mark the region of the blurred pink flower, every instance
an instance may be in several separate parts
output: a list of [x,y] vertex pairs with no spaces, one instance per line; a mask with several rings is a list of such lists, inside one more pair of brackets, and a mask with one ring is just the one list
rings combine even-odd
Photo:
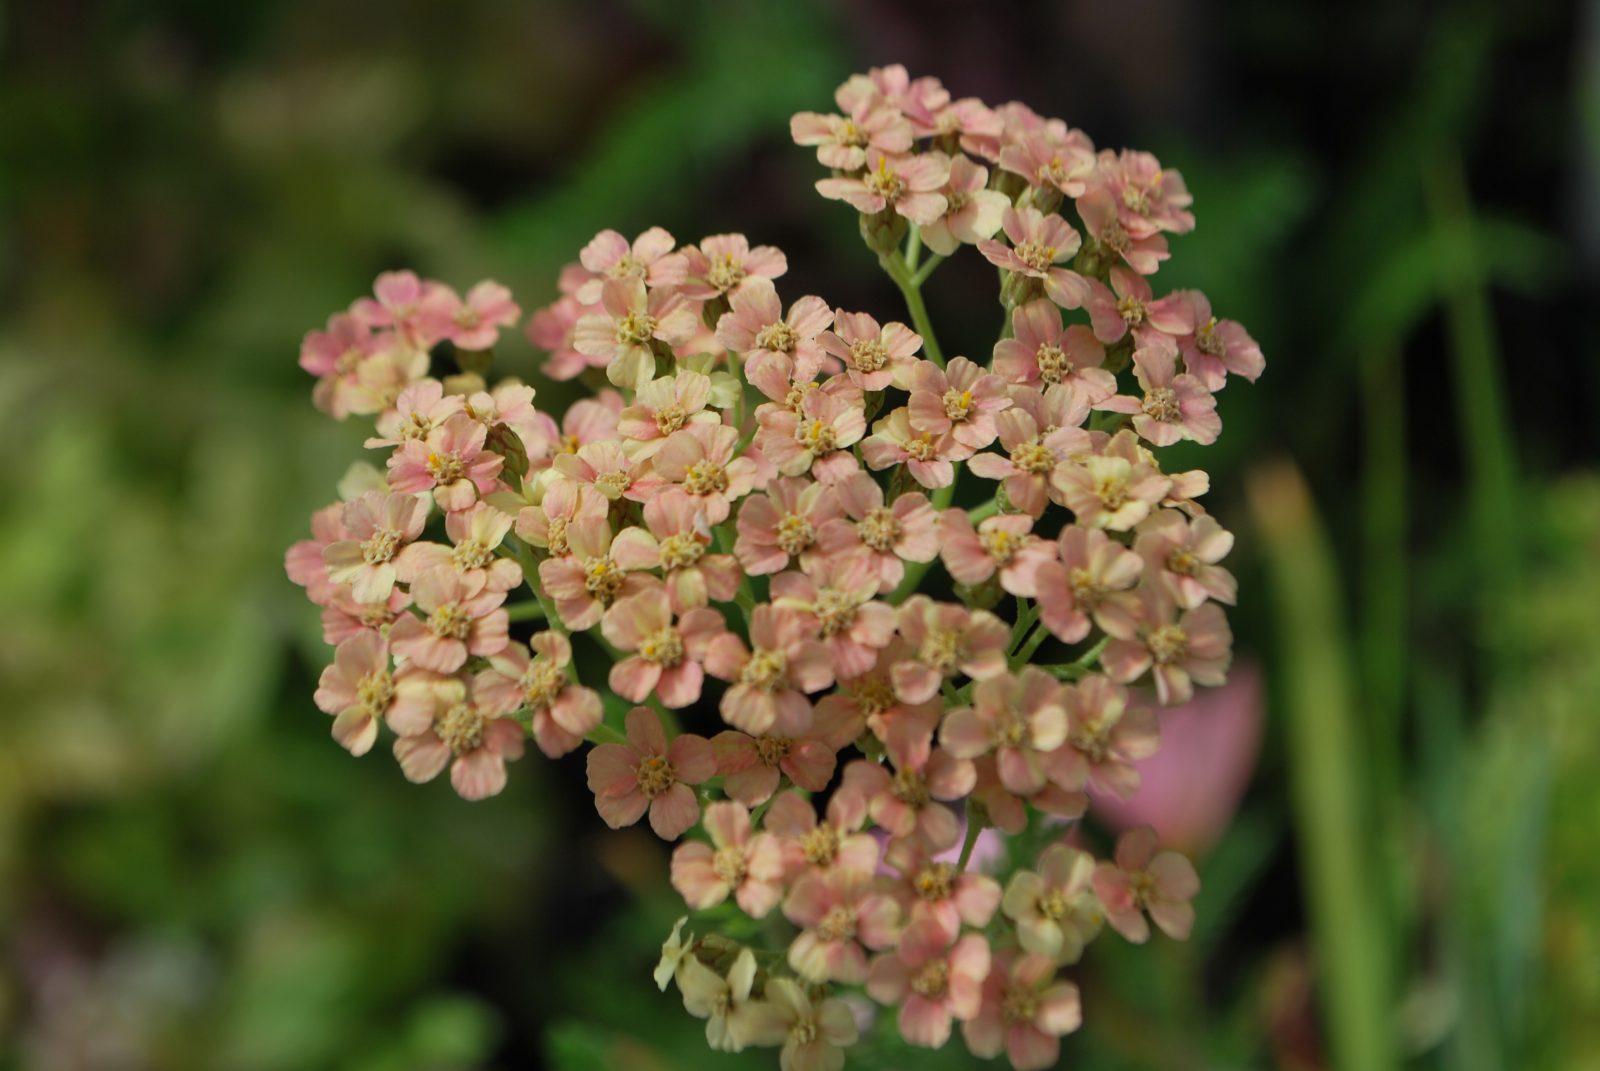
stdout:
[[1248,661],[1235,665],[1225,686],[1198,691],[1190,702],[1160,712],[1161,747],[1155,753],[1134,763],[1140,777],[1139,789],[1124,800],[1105,792],[1094,792],[1094,811],[1110,824],[1123,829],[1146,825],[1154,827],[1167,845],[1192,854],[1203,854],[1214,845],[1230,822],[1254,772],[1262,733],[1262,682],[1258,666]]

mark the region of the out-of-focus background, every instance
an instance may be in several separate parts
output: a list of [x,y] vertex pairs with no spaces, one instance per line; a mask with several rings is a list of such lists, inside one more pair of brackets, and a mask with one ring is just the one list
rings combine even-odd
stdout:
[[[523,760],[502,797],[470,806],[441,783],[414,789],[382,752],[354,761],[333,743],[310,694],[325,659],[314,610],[283,576],[280,557],[359,449],[363,429],[318,417],[295,359],[301,335],[368,288],[378,270],[408,266],[461,287],[497,277],[530,308],[553,298],[556,270],[598,229],[665,225],[682,241],[734,229],[790,252],[785,291],[899,316],[896,294],[859,245],[852,212],[814,195],[815,157],[788,142],[789,114],[830,108],[832,88],[852,71],[895,61],[994,103],[1017,98],[1088,131],[1098,145],[1148,148],[1187,177],[1199,222],[1156,281],[1200,287],[1262,342],[1268,373],[1221,396],[1226,433],[1200,460],[1214,473],[1210,508],[1239,536],[1236,682],[1168,720],[1170,768],[1138,812],[1193,852],[1205,883],[1194,941],[1131,949],[1107,938],[1078,966],[1087,1024],[1063,1049],[1072,1068],[1600,1068],[1600,373],[1595,312],[1600,251],[1600,6],[1534,0],[1431,5],[1172,0],[1048,3],[340,2],[61,0],[0,4],[0,1003],[0,1069],[653,1069],[776,1066],[772,1053],[708,1056],[697,1023],[648,983],[655,949],[675,914],[661,845],[640,829],[605,835],[575,761]],[[991,273],[971,252],[941,269],[927,290],[947,351],[983,355],[996,321]],[[537,357],[520,335],[500,349],[510,371],[530,375]],[[968,1067],[958,1045],[916,1067]]]

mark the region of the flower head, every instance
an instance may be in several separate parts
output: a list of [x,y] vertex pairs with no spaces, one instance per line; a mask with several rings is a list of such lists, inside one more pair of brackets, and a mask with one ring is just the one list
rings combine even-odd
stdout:
[[658,716],[647,707],[634,707],[626,717],[626,744],[600,744],[589,752],[587,770],[589,789],[595,794],[597,811],[613,830],[636,823],[648,810],[651,829],[664,840],[676,840],[700,819],[699,802],[692,787],[714,776],[715,763],[709,741],[703,737],[682,733],[669,744]]

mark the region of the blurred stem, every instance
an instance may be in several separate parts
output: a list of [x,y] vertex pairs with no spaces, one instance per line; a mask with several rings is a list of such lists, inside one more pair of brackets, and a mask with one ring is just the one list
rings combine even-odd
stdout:
[[1392,975],[1374,889],[1380,876],[1374,871],[1360,757],[1363,753],[1353,709],[1349,644],[1342,622],[1334,560],[1301,474],[1290,462],[1282,461],[1254,471],[1246,484],[1251,510],[1262,538],[1273,589],[1282,668],[1286,747],[1301,863],[1316,952],[1318,987],[1334,1066],[1349,1071],[1381,1071],[1397,1067],[1394,1045]]
[[1036,626],[1033,633],[1011,659],[1011,666],[1013,670],[1027,664],[1039,647],[1051,636],[1047,627],[1041,623]]
[[982,521],[998,513],[999,507],[997,499],[992,498],[978,506],[974,507],[968,511],[969,520],[975,525]]
[[924,351],[928,358],[941,368],[946,365],[935,336],[920,290],[920,283],[914,280],[903,259],[896,253],[880,254],[880,263],[900,290],[911,315],[915,329],[922,337]]
[[1365,446],[1363,485],[1364,556],[1361,642],[1362,672],[1374,795],[1389,875],[1388,916],[1397,933],[1404,899],[1403,877],[1406,872],[1402,762],[1407,643],[1405,393],[1403,356],[1393,341],[1373,345],[1364,352],[1360,368]]
[[912,283],[919,288],[940,264],[944,261],[945,257],[937,253],[931,254],[927,262],[912,275]]
[[[1439,283],[1445,299],[1446,324],[1453,361],[1457,423],[1470,480],[1470,513],[1478,566],[1478,641],[1492,671],[1514,672],[1520,660],[1517,638],[1501,626],[1505,607],[1516,594],[1519,559],[1517,528],[1522,519],[1516,503],[1514,449],[1511,441],[1484,267],[1487,254],[1475,249],[1475,255],[1441,258]],[[1427,155],[1423,174],[1426,199],[1437,236],[1457,230],[1473,234],[1472,212],[1462,164],[1451,146]]]
[[922,246],[919,225],[911,224],[908,229],[904,258],[904,262],[908,271],[915,272],[918,267]]

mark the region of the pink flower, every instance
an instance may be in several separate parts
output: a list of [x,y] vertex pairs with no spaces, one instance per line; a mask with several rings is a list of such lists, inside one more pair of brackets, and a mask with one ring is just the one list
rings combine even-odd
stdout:
[[422,280],[411,270],[380,273],[374,284],[375,301],[370,298],[360,298],[351,305],[350,312],[355,319],[369,328],[391,328],[412,347],[425,350],[441,337],[425,332],[421,314],[424,300],[439,284]]
[[1264,369],[1264,358],[1257,343],[1237,321],[1217,319],[1212,313],[1210,301],[1199,291],[1180,291],[1171,296],[1188,303],[1190,320],[1194,326],[1192,335],[1180,336],[1179,343],[1186,371],[1198,378],[1207,390],[1216,391],[1224,388],[1227,374],[1238,375],[1254,383]]
[[724,801],[710,804],[705,810],[704,825],[712,843],[690,841],[675,848],[671,862],[671,883],[692,910],[705,910],[723,902],[731,894],[742,911],[754,918],[763,918],[781,900],[785,867],[782,848],[772,833],[753,833],[749,812],[741,803]]
[[675,626],[668,596],[662,588],[649,588],[614,603],[602,618],[601,627],[607,642],[621,651],[638,653],[613,665],[608,677],[612,691],[630,702],[643,702],[654,693],[667,708],[680,709],[698,701],[704,678],[703,662],[714,639],[726,631],[721,613],[710,609],[693,609],[686,612]]
[[891,668],[910,657],[911,653],[902,639],[896,638],[880,653],[876,665],[867,673],[842,679],[837,690],[822,698],[817,705],[818,718],[838,707],[853,719],[863,719],[897,766],[920,765],[926,761],[943,707],[937,696],[915,704],[903,702],[896,695],[891,680]]
[[1171,486],[1171,480],[1159,472],[1140,451],[1129,432],[1125,430],[1113,437],[1100,454],[1070,460],[1056,468],[1051,478],[1053,487],[1060,494],[1060,501],[1073,511],[1079,524],[1116,531],[1127,531],[1142,521],[1165,496]]
[[982,1005],[982,985],[990,970],[990,949],[983,936],[973,933],[955,940],[930,921],[909,925],[902,935],[897,951],[879,956],[871,965],[866,990],[876,1000],[889,1006],[900,1004],[898,1026],[907,1043],[926,1048],[941,1048],[950,1038],[952,1019],[965,1021],[976,1017]]
[[945,511],[940,520],[940,552],[947,571],[957,583],[971,587],[984,583],[998,573],[1000,586],[1009,594],[1032,599],[1036,593],[1035,575],[1040,566],[1056,559],[1054,546],[1032,533],[1033,518],[1025,514],[1003,514],[985,518],[975,530],[965,510],[954,508]]
[[848,711],[835,707],[816,711],[811,727],[797,737],[771,733],[755,737],[733,730],[724,731],[712,738],[719,773],[725,777],[724,790],[729,797],[753,807],[768,800],[777,788],[782,774],[800,788],[813,792],[823,792],[833,775],[837,752],[851,744],[861,731],[862,720]]
[[1009,383],[1045,388],[1061,384],[1070,385],[1085,404],[1094,405],[1116,393],[1116,378],[1102,367],[1106,352],[1088,327],[1079,324],[1063,327],[1060,311],[1054,303],[1042,299],[1019,305],[1012,313],[1014,337],[1001,340],[993,349],[993,370]]
[[1132,943],[1142,943],[1148,939],[1150,931],[1144,913],[1168,936],[1178,940],[1186,940],[1194,923],[1194,909],[1190,902],[1200,889],[1199,879],[1190,860],[1174,851],[1157,852],[1158,841],[1154,829],[1142,827],[1124,832],[1117,843],[1114,861],[1097,864],[1093,877],[1093,887],[1105,910],[1108,922],[1124,937]]
[[705,409],[711,394],[711,379],[704,374],[687,369],[680,369],[673,375],[654,379],[638,390],[632,405],[624,409],[617,424],[617,432],[624,440],[624,447],[630,456],[641,460],[651,458],[671,435],[690,425],[714,425],[722,423],[719,414]]
[[1107,189],[1098,187],[1088,191],[1075,202],[1088,234],[1098,249],[1118,257],[1134,271],[1142,275],[1152,275],[1170,255],[1166,239],[1157,232],[1135,237],[1125,228],[1119,217],[1118,207]]
[[1174,339],[1194,333],[1193,311],[1187,298],[1177,293],[1155,302],[1148,279],[1120,265],[1110,268],[1110,287],[1096,279],[1086,279],[1087,293],[1083,303],[1088,311],[1095,336],[1107,345],[1120,341],[1131,329],[1140,345],[1158,344],[1148,340],[1164,335]]
[[429,542],[410,544],[395,557],[394,565],[400,579],[409,583],[433,569],[450,569],[467,579],[481,581],[486,590],[508,592],[523,582],[522,568],[513,560],[496,556],[496,549],[500,547],[512,526],[512,518],[482,501],[467,509],[448,514],[445,520],[446,532],[453,542],[450,547]]
[[1096,171],[1097,186],[1104,187],[1116,207],[1122,224],[1131,236],[1141,237],[1163,231],[1180,234],[1192,231],[1195,225],[1194,217],[1187,209],[1193,200],[1177,170],[1162,168],[1154,156],[1146,152],[1124,150],[1118,155],[1107,150],[1100,154]]
[[623,405],[620,393],[605,387],[593,398],[579,399],[568,408],[559,426],[547,414],[536,414],[534,424],[538,432],[524,437],[524,445],[535,470],[549,467],[552,457],[565,453],[576,453],[583,445],[617,438],[620,415]]
[[1042,394],[1029,388],[1012,388],[1013,406],[995,417],[999,443],[1007,452],[1007,456],[989,453],[975,455],[967,467],[981,478],[1004,481],[1001,489],[1009,506],[1038,519],[1043,514],[1052,495],[1051,476],[1065,459],[1090,452],[1090,435],[1080,427],[1089,414],[1074,388],[1055,385]]
[[752,1044],[772,1046],[782,1045],[779,1058],[782,1071],[840,1071],[844,1065],[843,1049],[856,1043],[860,1031],[850,1007],[842,999],[818,996],[815,1000],[793,979],[770,976],[763,991],[764,1000],[747,1004],[740,1025]]
[[946,198],[938,192],[949,179],[950,161],[944,154],[932,151],[912,156],[890,156],[876,149],[868,149],[866,157],[866,170],[859,176],[829,178],[816,181],[816,189],[825,198],[845,201],[865,215],[873,215],[891,208],[899,215],[914,223],[925,225],[935,222],[946,210]]
[[393,491],[411,493],[431,490],[439,507],[450,512],[465,509],[497,487],[504,458],[484,450],[487,430],[464,413],[456,413],[430,432],[425,440],[412,439],[405,441],[388,460],[389,484]]
[[743,357],[747,376],[753,380],[762,375],[802,379],[812,379],[822,367],[822,350],[817,338],[833,323],[834,313],[821,298],[809,295],[796,300],[785,316],[774,285],[767,279],[755,277],[730,296],[731,309],[717,321],[716,340],[721,346]]
[[1133,764],[1157,752],[1161,733],[1154,712],[1143,706],[1129,706],[1128,690],[1099,674],[1091,674],[1075,685],[1066,685],[1063,696],[1071,727],[1067,747],[1061,748],[1051,757],[1051,779],[1064,787],[1079,788],[1089,784],[1097,791],[1126,798],[1139,789],[1140,774]]
[[944,749],[934,748],[923,763],[899,767],[891,774],[887,768],[871,760],[856,760],[845,768],[843,787],[867,797],[871,818],[894,838],[921,837],[937,851],[951,847],[960,836],[960,824],[954,812],[938,801],[957,801],[972,790],[976,773],[969,761],[957,758]]
[[314,698],[318,708],[333,716],[332,737],[354,756],[361,756],[368,752],[376,740],[379,720],[385,717],[395,697],[394,679],[391,673],[387,642],[376,633],[363,632],[338,645],[333,663],[323,669]]
[[891,589],[903,579],[905,561],[928,562],[938,555],[938,516],[921,492],[903,493],[890,505],[885,506],[883,490],[871,476],[858,472],[833,485],[838,501],[846,516],[827,522],[818,533],[819,544],[826,556],[833,557],[861,555],[867,558],[880,588]]
[[822,349],[842,362],[851,381],[863,391],[881,391],[892,385],[904,388],[909,385],[909,373],[916,363],[915,356],[922,344],[922,337],[902,323],[894,322],[881,326],[878,321],[867,313],[837,312],[834,318],[834,330],[822,332],[819,338]]
[[779,839],[791,874],[824,874],[841,871],[848,871],[870,876],[877,870],[881,850],[877,838],[861,829],[868,819],[867,801],[857,792],[835,791],[829,799],[823,821],[819,821],[814,805],[797,791],[790,790],[777,794],[766,813],[763,823],[764,829]]
[[463,799],[477,801],[499,793],[507,782],[505,762],[520,758],[524,750],[524,731],[513,719],[494,717],[468,698],[466,683],[457,678],[426,673],[401,679],[398,687],[399,695],[389,723],[401,734],[394,744],[394,753],[406,778],[415,784],[430,781],[450,765],[452,787]]
[[481,580],[471,580],[450,570],[436,569],[416,579],[409,592],[425,618],[408,614],[395,621],[389,636],[395,656],[407,658],[422,668],[452,674],[465,663],[468,655],[487,656],[501,652],[508,642],[508,617],[502,606],[506,593],[487,589]]
[[1134,549],[1144,562],[1147,575],[1161,582],[1181,609],[1194,609],[1210,598],[1231,605],[1236,601],[1237,582],[1232,574],[1217,564],[1233,549],[1233,535],[1225,530],[1210,515],[1203,515],[1191,521],[1177,510],[1159,510],[1140,524]]
[[448,286],[435,284],[422,301],[418,310],[417,323],[427,337],[450,340],[458,349],[469,351],[487,350],[497,342],[500,327],[512,327],[520,317],[521,309],[513,300],[507,288],[493,281],[482,281],[471,288],[464,301]]
[[790,120],[791,137],[798,146],[816,146],[818,160],[824,166],[844,172],[856,171],[865,165],[868,147],[892,156],[906,153],[912,146],[912,127],[896,108],[879,105],[850,116],[826,115],[810,112],[797,113]]
[[867,980],[867,961],[864,948],[879,951],[894,946],[898,937],[899,906],[893,898],[878,890],[871,874],[837,869],[826,874],[802,876],[792,888],[783,905],[784,916],[803,930],[788,949],[788,963],[801,977],[814,984],[833,982],[858,986]]
[[848,449],[865,435],[866,427],[863,403],[859,390],[848,392],[817,389],[804,394],[797,410],[766,404],[758,410],[759,429],[754,443],[783,475],[796,476],[809,473],[821,482],[832,483],[857,470],[857,462]]
[[323,609],[321,616],[324,643],[336,646],[355,636],[367,632],[387,638],[393,625],[411,603],[411,596],[397,587],[391,594],[387,602],[372,604],[357,604],[349,593],[348,588],[340,587],[335,589]]
[[994,879],[975,871],[959,869],[953,862],[935,859],[927,844],[913,838],[890,841],[886,855],[886,863],[900,874],[893,888],[909,923],[932,922],[951,938],[959,934],[964,924],[980,930],[988,924],[1001,902],[1001,888]]
[[637,280],[651,288],[675,286],[682,283],[688,269],[683,254],[674,253],[675,238],[663,228],[651,227],[640,234],[631,245],[623,235],[611,229],[600,231],[580,252],[581,266],[594,275],[575,290],[577,301],[588,305],[600,301],[606,280]]
[[873,425],[873,434],[861,441],[861,454],[868,467],[875,471],[902,465],[919,485],[932,489],[949,486],[954,480],[954,461],[967,459],[973,451],[957,441],[950,431],[939,434],[929,431],[918,431],[912,427],[909,408],[899,406]]
[[1128,597],[1116,594],[1130,589],[1141,577],[1144,565],[1138,555],[1106,536],[1102,530],[1073,525],[1063,527],[1058,542],[1059,560],[1040,565],[1035,576],[1042,621],[1056,637],[1067,643],[1076,643],[1088,636],[1091,615],[1103,630],[1109,621],[1125,620],[1133,608]]
[[818,530],[843,512],[836,498],[825,486],[800,477],[781,477],[768,484],[765,494],[754,494],[745,499],[739,511],[734,552],[743,568],[752,576],[780,572],[795,562],[807,569],[821,554],[816,545]]
[[1185,438],[1206,446],[1215,441],[1221,430],[1221,419],[1216,413],[1216,400],[1195,376],[1176,372],[1176,347],[1169,341],[1136,350],[1133,359],[1135,374],[1144,393],[1143,401],[1132,422],[1135,431],[1155,446],[1169,446]]
[[805,694],[823,690],[834,682],[834,672],[825,646],[811,637],[808,625],[801,613],[765,604],[756,606],[750,622],[750,650],[736,634],[726,633],[716,638],[706,658],[705,669],[715,677],[733,683],[721,698],[719,710],[726,722],[753,735],[762,735],[775,728],[785,736],[803,735],[812,724],[812,707]]
[[605,360],[607,377],[617,387],[638,390],[655,376],[656,362],[653,340],[672,347],[688,339],[696,330],[697,314],[679,291],[671,289],[647,290],[644,282],[636,278],[608,279],[601,290],[601,310],[581,316],[574,330],[574,347],[580,354]]
[[787,270],[786,256],[777,247],[764,245],[752,248],[743,234],[734,233],[707,237],[696,246],[688,246],[683,251],[687,266],[687,276],[681,289],[687,297],[697,300],[707,300],[736,292],[751,280],[758,278],[769,280],[782,276]]
[[826,557],[817,562],[811,575],[789,572],[773,577],[770,589],[773,605],[800,611],[825,646],[837,677],[855,677],[870,671],[876,663],[878,652],[894,638],[896,630],[895,608],[874,600],[880,581],[877,566],[864,554],[849,554]]
[[528,338],[535,346],[548,352],[550,356],[540,367],[540,371],[553,380],[562,381],[574,378],[590,367],[603,367],[608,359],[604,356],[588,357],[573,347],[577,323],[584,315],[597,310],[598,306],[586,305],[570,295],[565,295],[555,302],[536,311],[530,316],[525,329]]
[[539,505],[526,507],[519,511],[515,526],[518,537],[533,546],[548,550],[551,555],[560,557],[571,553],[566,531],[573,522],[585,518],[603,522],[608,514],[608,501],[592,486],[565,479],[558,479],[550,482]]
[[1231,632],[1222,609],[1212,602],[1178,615],[1170,598],[1152,587],[1139,588],[1139,612],[1126,620],[1116,620],[1108,631],[1113,638],[1101,657],[1106,673],[1118,683],[1130,683],[1150,671],[1162,705],[1172,705],[1188,701],[1193,693],[1193,683],[1214,687],[1224,683],[1231,656]]
[[691,497],[678,488],[670,488],[646,502],[643,512],[649,535],[656,545],[659,566],[663,571],[673,611],[678,613],[705,605],[711,600],[732,602],[742,577],[738,564],[732,555],[706,553],[711,543],[711,530],[702,511]]
[[996,415],[1012,405],[1004,381],[964,357],[956,356],[942,369],[930,362],[920,363],[914,368],[908,409],[912,429],[938,436],[948,432],[965,447],[975,451],[987,446],[997,437]]
[[936,603],[925,595],[912,595],[899,609],[898,624],[910,656],[894,663],[890,672],[896,694],[904,703],[923,703],[937,695],[941,682],[962,673],[978,681],[1006,672],[1006,650],[1011,631],[999,618],[985,610],[970,611],[956,604]]
[[1062,842],[1047,847],[1038,859],[1037,871],[1019,870],[1010,878],[1001,905],[1002,912],[1015,923],[1019,943],[1027,952],[1043,956],[1051,963],[1073,963],[1079,960],[1086,945],[1099,933],[1103,915],[1091,887],[1096,863],[1091,855]]
[[338,542],[348,540],[350,536],[343,519],[347,503],[335,502],[314,512],[311,518],[312,539],[295,542],[285,554],[285,571],[291,581],[305,589],[309,599],[317,605],[328,606],[340,592],[348,591],[343,585],[330,579],[328,567],[324,557],[325,548]]
[[414,495],[370,492],[345,506],[343,521],[350,538],[329,544],[323,552],[329,578],[336,583],[350,584],[353,598],[360,603],[379,603],[387,600],[397,579],[396,560],[403,546],[421,535],[426,519],[426,505]]
[[1001,783],[1010,791],[1024,797],[1045,787],[1047,756],[1067,740],[1069,724],[1063,698],[1063,686],[1045,671],[1028,665],[1018,675],[1004,674],[977,683],[972,706],[950,711],[941,728],[940,741],[954,756],[971,759],[994,751]]
[[565,534],[570,554],[539,562],[539,577],[545,592],[555,603],[558,614],[568,629],[581,632],[598,624],[605,609],[621,598],[632,595],[660,582],[637,573],[655,566],[659,557],[653,541],[643,529],[626,528],[614,538],[604,517],[582,517],[567,525]]
[[552,469],[574,482],[591,486],[607,500],[613,502],[622,499],[645,501],[659,483],[654,477],[647,462],[629,455],[617,440],[603,440],[584,444],[574,452],[558,452],[552,460]]
[[1058,215],[1045,216],[1037,208],[1025,207],[1021,209],[1009,208],[1004,212],[1002,225],[1011,247],[994,238],[978,242],[977,247],[984,257],[997,267],[1024,277],[1042,281],[1045,295],[1057,305],[1070,309],[1081,308],[1090,297],[1090,281],[1070,269],[1056,266],[1076,254],[1080,245],[1078,233]]
[[590,750],[587,761],[587,782],[595,796],[598,813],[611,829],[634,825],[648,810],[651,829],[664,840],[675,840],[700,820],[699,804],[692,786],[713,777],[715,765],[710,744],[704,737],[682,733],[669,744],[657,715],[647,707],[634,707],[626,717],[627,744],[601,744]]
[[586,735],[601,724],[603,710],[598,692],[572,682],[566,667],[573,661],[570,641],[558,632],[544,631],[532,635],[528,648],[514,641],[489,658],[489,668],[481,672],[474,681],[474,694],[481,708],[489,713],[505,715],[523,708],[531,713],[533,738],[546,756],[555,759],[576,749]]
[[1051,187],[1068,197],[1078,197],[1085,191],[1088,179],[1095,171],[1094,146],[1081,131],[1069,130],[1057,121],[1052,121],[1054,128],[1044,128],[1020,133],[1001,147],[998,163],[1001,169],[1023,177],[1032,185],[1039,188]]
[[989,171],[963,155],[957,155],[952,159],[949,178],[941,191],[946,201],[945,211],[939,218],[923,227],[921,233],[924,241],[931,250],[945,256],[953,254],[962,243],[973,244],[991,238],[1000,228],[1004,211],[1010,206],[1010,200],[1004,193],[986,188]]
[[738,449],[739,431],[731,426],[719,425],[691,425],[671,435],[653,459],[654,472],[665,482],[679,486],[712,525],[720,524],[729,517],[731,503],[751,492],[757,477],[757,464],[752,458],[735,456]]
[[1078,1030],[1082,1017],[1077,987],[1070,981],[1055,981],[1055,967],[1048,958],[1027,953],[999,952],[983,987],[983,1003],[977,1016],[962,1025],[962,1038],[974,1056],[990,1060],[1005,1052],[1014,1071],[1037,1071],[1056,1066],[1060,1056],[1060,1037]]
[[458,394],[445,394],[442,382],[434,379],[426,379],[408,386],[400,393],[393,408],[380,415],[376,423],[377,436],[369,437],[363,444],[368,448],[396,447],[410,440],[425,440],[451,416],[464,410],[464,398]]
[[[299,364],[304,370],[319,378],[313,393],[313,401],[317,408],[342,421],[353,413],[368,413],[384,409],[361,388],[360,371],[370,357],[387,347],[389,340],[372,334],[367,326],[349,314],[339,313],[330,317],[325,331],[310,331],[304,337],[300,351]],[[426,354],[422,354],[417,376],[425,373],[427,362]]]

